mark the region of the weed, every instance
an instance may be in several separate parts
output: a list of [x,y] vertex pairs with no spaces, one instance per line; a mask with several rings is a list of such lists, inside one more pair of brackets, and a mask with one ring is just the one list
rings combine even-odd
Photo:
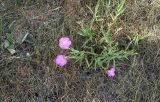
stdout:
[[[69,58],[73,58],[80,62],[82,64],[86,64],[88,68],[100,68],[104,70],[108,69],[109,66],[112,61],[114,67],[117,60],[127,59],[130,56],[135,54],[134,49],[130,50],[119,50],[118,47],[118,43],[117,43],[113,40],[111,36],[111,32],[113,28],[113,25],[117,27],[116,22],[117,21],[119,16],[122,14],[125,9],[125,0],[122,0],[112,11],[112,9],[114,6],[114,0],[109,0],[108,2],[102,1],[99,0],[96,5],[93,11],[92,8],[88,6],[87,6],[91,13],[92,17],[89,24],[82,24],[85,25],[78,34],[84,38],[85,40],[83,44],[83,46],[81,46],[81,51],[77,50],[73,48],[71,50],[71,54],[70,52]],[[107,12],[109,14],[112,21],[107,21],[107,18],[105,18]],[[99,25],[98,25],[100,29],[93,30],[93,26],[97,24],[101,24]],[[104,22],[107,22],[108,26],[106,28]]]
[[13,38],[13,34],[12,33],[8,33],[6,34],[7,38],[4,43],[4,47],[12,54],[16,53],[15,46],[15,42]]

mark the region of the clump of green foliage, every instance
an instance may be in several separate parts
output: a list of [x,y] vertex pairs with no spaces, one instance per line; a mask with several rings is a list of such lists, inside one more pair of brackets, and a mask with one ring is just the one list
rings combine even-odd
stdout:
[[[115,26],[118,26],[116,23],[121,14],[124,12],[125,8],[125,0],[121,0],[118,4],[114,1],[116,0],[99,0],[96,4],[94,8],[87,6],[87,7],[90,11],[90,13],[92,16],[90,20],[91,21],[83,22],[83,23],[81,27],[81,31],[78,33],[84,40],[84,42],[80,49],[81,50],[79,50],[75,48],[71,48],[71,51],[69,57],[75,59],[81,63],[79,64],[87,65],[88,68],[100,68],[106,70],[109,66],[112,63],[114,67],[117,60],[127,59],[130,56],[135,54],[135,53],[134,49],[132,49],[128,50],[128,48],[121,50],[119,49],[117,41],[116,43],[112,37],[113,33],[114,35],[114,31],[118,30]],[[97,29],[93,29],[95,28],[95,25]],[[133,43],[133,41],[130,42]],[[130,43],[129,46],[131,45]]]

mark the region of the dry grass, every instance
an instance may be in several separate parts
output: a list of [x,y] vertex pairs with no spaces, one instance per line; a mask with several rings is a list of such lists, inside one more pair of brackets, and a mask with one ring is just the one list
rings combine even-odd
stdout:
[[[140,42],[137,50],[138,54],[135,56],[128,59],[130,60],[120,61],[117,64],[117,75],[113,78],[108,78],[100,72],[93,70],[86,69],[85,67],[79,67],[72,61],[67,65],[65,70],[59,70],[53,63],[53,59],[59,51],[57,44],[57,39],[62,35],[68,35],[73,39],[75,43],[81,43],[79,38],[76,36],[72,36],[77,32],[79,24],[75,23],[82,19],[87,19],[85,4],[93,6],[96,0],[39,0],[35,1],[29,0],[2,0],[0,5],[0,16],[2,22],[0,38],[0,43],[4,42],[7,32],[12,32],[16,40],[18,36],[26,34],[27,31],[30,35],[26,38],[32,43],[25,42],[25,43],[16,45],[17,54],[13,55],[10,55],[7,50],[0,48],[0,101],[3,102],[159,102],[160,100],[160,32],[160,4],[159,0],[126,0],[126,10],[119,20],[118,24],[124,28],[123,31],[118,32],[117,39],[121,39],[120,35],[142,34],[145,30],[153,34],[152,36]],[[26,56],[26,53],[30,53],[31,59]]]

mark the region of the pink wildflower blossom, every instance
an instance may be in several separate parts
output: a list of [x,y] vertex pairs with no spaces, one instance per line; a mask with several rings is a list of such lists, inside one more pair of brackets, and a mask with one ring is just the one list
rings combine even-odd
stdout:
[[67,64],[67,60],[64,55],[61,54],[59,55],[54,59],[54,63],[60,66],[61,67],[62,67]]
[[109,77],[114,77],[115,75],[115,68],[111,68],[111,69],[106,71],[106,75]]
[[69,49],[71,45],[71,40],[67,37],[63,37],[59,39],[59,47],[62,49]]

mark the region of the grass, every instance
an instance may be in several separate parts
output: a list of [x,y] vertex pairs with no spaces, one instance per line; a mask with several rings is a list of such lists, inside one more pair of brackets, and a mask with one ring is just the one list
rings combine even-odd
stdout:
[[[94,12],[98,0],[84,0],[79,2],[76,0],[71,2],[70,0],[55,0],[54,2],[41,0],[34,1],[30,0],[22,1],[24,0],[2,0],[0,3],[0,13],[1,18],[0,35],[2,47],[7,37],[7,33],[13,34],[13,37],[16,53],[12,55],[4,47],[0,49],[0,101],[5,102],[36,102],[34,101],[43,102],[159,102],[160,100],[160,50],[159,28],[160,28],[158,17],[160,12],[159,0],[148,1],[136,0],[126,0],[125,5],[125,10],[118,17],[112,27],[109,29],[111,38],[114,42],[118,42],[118,49],[122,49],[126,48],[130,50],[134,49],[137,54],[133,56],[129,56],[128,59],[120,60],[116,61],[116,76],[113,78],[106,77],[103,72],[91,68],[87,70],[87,64],[81,64],[70,59],[64,70],[59,69],[53,62],[54,58],[60,51],[57,45],[57,39],[63,35],[70,36],[74,44],[77,51],[82,51],[82,49],[84,38],[76,33],[81,31],[86,32],[90,32],[86,26],[92,24],[88,28],[99,34],[102,32],[98,30],[102,23],[95,23],[95,20],[100,19],[102,16],[99,18],[92,19],[92,17],[97,17],[105,12],[110,13],[102,18],[106,20],[103,23],[104,28],[108,26],[108,22],[116,18],[109,15],[115,15],[111,8],[107,11],[103,9],[99,13],[92,15],[92,11]],[[96,35],[95,41],[100,41],[101,36]],[[114,5],[121,3],[115,0]],[[16,42],[17,39],[21,39],[21,43]],[[99,0],[103,5],[105,0],[104,0]],[[133,46],[128,47],[129,43]],[[108,66],[112,66],[112,62],[111,64]]]
[[[118,42],[114,41],[112,35],[114,36],[114,33],[118,31],[118,26],[116,26],[118,19],[119,16],[124,12],[125,8],[125,1],[123,0],[118,4],[115,4],[115,2],[111,0],[107,1],[103,0],[102,1],[98,1],[93,9],[91,7],[87,6],[87,7],[91,13],[88,14],[91,15],[91,19],[88,19],[86,23],[85,22],[81,24],[81,28],[82,30],[77,34],[81,35],[84,40],[84,42],[80,50],[82,50],[83,51],[79,51],[73,48],[71,50],[71,54],[69,57],[69,58],[73,58],[80,62],[80,63],[84,65],[85,63],[87,66],[87,67],[96,69],[99,68],[105,70],[109,68],[110,63],[113,63],[114,68],[117,65],[115,65],[117,60],[127,59],[129,56],[137,54],[134,51],[134,49],[128,50],[129,47],[133,46],[135,42],[137,43],[140,41],[139,40],[143,39],[143,35],[141,38],[137,36],[135,38],[137,39],[129,39],[131,40],[127,47],[124,49],[123,50],[118,48],[119,45]],[[105,17],[108,16],[109,20]],[[97,26],[97,28],[94,28],[94,26]],[[114,28],[116,27],[117,29]]]

